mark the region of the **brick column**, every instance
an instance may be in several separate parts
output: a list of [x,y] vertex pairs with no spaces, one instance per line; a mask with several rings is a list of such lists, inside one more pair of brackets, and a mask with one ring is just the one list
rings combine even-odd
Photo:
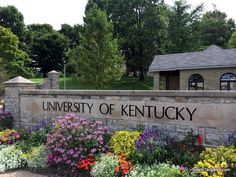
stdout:
[[20,76],[18,76],[6,82],[5,83],[5,110],[10,112],[12,115],[14,119],[13,122],[13,127],[20,127],[20,91],[23,90],[30,90],[35,89],[35,83]]

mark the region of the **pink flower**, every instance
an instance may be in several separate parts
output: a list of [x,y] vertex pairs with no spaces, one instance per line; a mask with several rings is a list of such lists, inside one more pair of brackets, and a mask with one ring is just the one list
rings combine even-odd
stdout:
[[52,160],[53,158],[53,154],[51,153],[48,154],[48,159]]
[[91,153],[95,153],[97,151],[96,148],[93,148],[91,151]]
[[187,167],[181,166],[179,168],[180,171],[184,171],[186,168]]
[[71,155],[75,153],[74,152],[73,149],[70,149],[69,152]]

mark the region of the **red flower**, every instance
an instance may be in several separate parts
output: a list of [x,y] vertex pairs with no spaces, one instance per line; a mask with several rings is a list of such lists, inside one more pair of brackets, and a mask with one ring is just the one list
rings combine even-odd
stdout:
[[133,167],[132,168],[131,163],[126,160],[126,157],[122,152],[118,157],[119,166],[116,168],[116,173],[120,174],[121,176],[122,177],[126,177],[127,173],[128,175],[129,173]]
[[202,135],[198,135],[197,137],[197,141],[200,146],[203,142],[203,138]]
[[81,160],[80,160],[76,166],[78,169],[85,169],[87,172],[90,168],[91,167],[96,164],[96,162],[93,156],[94,155],[89,154],[85,159]]

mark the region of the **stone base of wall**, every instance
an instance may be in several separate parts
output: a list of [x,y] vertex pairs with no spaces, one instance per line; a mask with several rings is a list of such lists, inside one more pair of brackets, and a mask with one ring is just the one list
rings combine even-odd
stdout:
[[[100,118],[82,117],[83,119],[92,120],[98,120],[102,122],[104,126],[106,126],[110,132],[113,132],[121,130],[128,130],[130,131],[139,130],[143,128],[145,129],[149,128],[161,130],[164,134],[170,138],[174,138],[174,140],[182,140],[191,130],[196,135],[201,135],[203,138],[203,144],[206,146],[216,146],[224,144],[229,144],[232,140],[236,140],[236,130],[230,130],[217,128],[213,127],[191,126],[186,125],[164,124],[145,122],[134,120],[120,119]],[[44,115],[40,116],[38,115],[34,115],[36,116],[26,116],[26,118],[22,117],[21,122],[21,127],[25,127],[26,128],[34,125],[38,123],[39,121],[40,120],[36,117],[40,117],[40,119],[52,118],[54,120],[61,116],[62,115],[52,115],[48,116]]]

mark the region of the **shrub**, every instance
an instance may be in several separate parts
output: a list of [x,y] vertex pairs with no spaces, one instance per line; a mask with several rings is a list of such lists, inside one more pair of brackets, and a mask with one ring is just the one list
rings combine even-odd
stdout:
[[51,133],[47,137],[47,142],[46,146],[49,151],[49,161],[50,163],[62,168],[68,167],[70,168],[76,166],[77,162],[85,158],[90,154],[96,155],[107,150],[108,146],[104,142],[104,137],[107,133],[107,129],[101,126],[102,122],[96,121],[88,121],[80,119],[73,114],[69,114],[64,117],[60,118],[56,121],[55,126]]
[[18,141],[16,144],[17,146],[23,153],[30,152],[32,147],[37,147],[41,145],[45,145],[47,141],[47,134],[51,132],[52,128],[52,120],[48,118],[46,119],[41,119],[38,124],[37,124],[33,126],[29,127],[29,129],[23,129],[19,130],[21,135],[21,141]]
[[[220,146],[216,148],[206,148],[200,155],[200,160],[194,165],[195,167],[196,172],[198,172],[202,175],[205,176],[212,176],[217,175],[220,177],[226,176],[228,175],[229,177],[234,176],[236,175],[235,171],[233,168],[235,167],[236,159],[236,149],[232,146],[227,147],[223,146]],[[224,172],[224,168],[225,169],[228,168],[231,170],[228,172]]]
[[0,131],[2,131],[6,129],[10,129],[12,128],[13,118],[10,113],[11,112],[4,112],[6,111],[1,112],[0,110]]
[[20,133],[15,130],[6,129],[6,130],[0,132],[0,145],[3,144],[13,144],[17,142],[21,137]]
[[136,147],[136,151],[133,156],[132,159],[132,160],[142,163],[152,164],[156,162],[164,162],[167,158],[168,153],[166,149],[166,144],[164,135],[163,131],[157,130],[147,129],[139,136],[135,143]]
[[14,145],[10,145],[6,147],[1,149],[0,152],[0,172],[4,172],[8,170],[19,168],[24,166],[25,162],[22,157],[22,153],[21,151],[16,149]]
[[98,160],[94,166],[92,167],[91,174],[92,177],[112,177],[116,176],[116,172],[115,170],[117,166],[118,168],[118,163],[117,156],[113,155],[102,155]]
[[17,142],[16,145],[23,153],[26,153],[31,151],[31,148],[40,146],[41,145],[45,145],[47,141],[47,131],[45,129],[41,128],[41,129],[29,132],[24,130],[21,130],[22,140]]
[[140,134],[140,132],[136,131],[131,132],[127,131],[117,131],[111,138],[110,143],[110,147],[111,151],[118,155],[122,153],[123,153],[128,157],[130,157],[135,151],[135,142],[139,136]]
[[47,167],[47,155],[46,150],[44,145],[40,145],[42,146],[34,147],[33,147],[31,151],[27,153],[23,154],[22,158],[23,157],[26,160],[28,167],[36,170],[38,169],[42,169]]
[[193,131],[189,131],[186,136],[183,140],[179,141],[172,141],[168,144],[167,148],[168,152],[170,158],[169,159],[172,163],[178,165],[182,165],[189,168],[192,168],[195,163],[199,160],[199,156],[200,154],[204,149],[205,148],[201,145],[202,139],[203,138],[198,138],[201,136],[195,135],[193,133]]
[[135,166],[133,170],[132,170],[128,176],[129,177],[193,177],[196,175],[192,174],[191,174],[185,171],[183,172],[181,172],[177,166],[171,165],[166,163],[163,163],[159,164],[154,164],[150,166],[144,165],[139,165]]

